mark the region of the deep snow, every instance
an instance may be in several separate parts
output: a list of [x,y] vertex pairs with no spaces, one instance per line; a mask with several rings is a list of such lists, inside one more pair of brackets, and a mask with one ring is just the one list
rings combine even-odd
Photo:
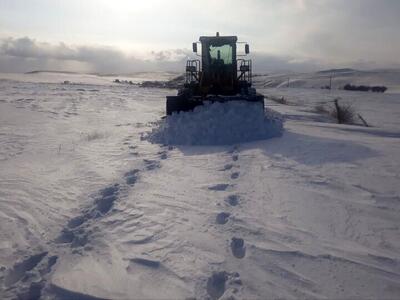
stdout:
[[[400,204],[400,130],[400,94],[374,94],[299,88],[279,88],[260,90],[263,94],[286,97],[290,105],[282,105],[266,100],[267,107],[281,114],[285,120],[283,135],[275,138],[231,145],[162,145],[140,138],[147,133],[160,131],[159,122],[164,113],[165,96],[176,91],[142,88],[88,80],[85,76],[64,74],[60,81],[41,75],[40,80],[8,78],[0,83],[0,298],[86,299],[101,298],[126,299],[161,298],[260,298],[398,299],[400,292],[400,236],[399,226]],[[374,127],[365,127],[335,124],[329,117],[314,113],[316,102],[330,101],[339,94],[346,101],[354,103],[355,107]],[[65,80],[81,83],[76,85],[59,84]]]
[[282,135],[283,125],[283,121],[280,115],[268,109],[265,112],[258,103],[248,103],[240,101],[235,101],[230,103],[205,103],[204,105],[196,107],[193,112],[181,113],[175,113],[168,117],[157,122],[155,127],[152,132],[146,135],[146,139],[155,143],[171,145],[228,145],[266,139]]

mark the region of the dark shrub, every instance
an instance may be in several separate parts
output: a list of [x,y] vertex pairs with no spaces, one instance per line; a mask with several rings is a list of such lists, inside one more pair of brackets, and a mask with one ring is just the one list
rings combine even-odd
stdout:
[[374,86],[371,88],[372,92],[378,92],[383,93],[388,89],[384,86]]
[[334,100],[335,109],[331,112],[332,117],[336,119],[339,124],[354,124],[355,111],[353,107],[349,104],[339,104],[339,98],[338,98]]
[[387,89],[387,87],[383,86],[372,86],[374,87],[362,85],[356,86],[357,85],[346,84],[343,88],[345,89],[343,90],[354,91],[361,91],[366,92],[370,91],[375,92],[379,92],[384,93]]

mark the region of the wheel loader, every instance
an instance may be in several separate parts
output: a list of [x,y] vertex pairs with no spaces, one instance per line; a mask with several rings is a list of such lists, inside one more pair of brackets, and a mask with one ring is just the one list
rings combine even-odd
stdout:
[[[236,36],[220,36],[218,32],[215,36],[201,36],[198,42],[194,42],[192,46],[194,53],[202,59],[189,59],[186,64],[185,83],[183,87],[178,92],[177,96],[166,96],[166,110],[167,116],[176,113],[190,111],[207,101],[214,102],[245,101],[258,106],[260,110],[264,110],[264,96],[255,92],[257,91],[252,87],[252,63],[250,59],[242,58],[249,54],[249,46],[246,42],[244,46],[244,54],[238,54],[238,49],[237,45],[242,43],[238,43]],[[201,43],[201,54],[198,54],[197,44]]]

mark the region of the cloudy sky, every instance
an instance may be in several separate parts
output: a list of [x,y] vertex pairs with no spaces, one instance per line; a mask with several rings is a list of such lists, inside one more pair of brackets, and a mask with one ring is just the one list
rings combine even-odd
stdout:
[[377,68],[400,67],[400,0],[203,0],[118,0],[0,0],[0,72],[24,72],[36,69],[44,69],[109,73],[157,70],[168,70],[177,71],[183,68],[183,62],[191,52],[191,43],[201,35],[214,35],[217,30],[223,35],[238,35],[240,40],[250,42],[252,55],[257,71],[271,71],[282,70],[307,71],[335,67]]

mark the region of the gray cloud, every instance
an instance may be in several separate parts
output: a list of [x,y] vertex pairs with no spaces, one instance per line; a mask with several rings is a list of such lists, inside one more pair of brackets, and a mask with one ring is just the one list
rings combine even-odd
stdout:
[[179,61],[188,59],[191,55],[191,51],[184,49],[174,49],[172,50],[171,50],[151,51],[151,54],[156,61]]
[[[130,73],[142,71],[172,71],[183,72],[185,63],[188,58],[194,57],[189,49],[172,49],[160,51],[150,51],[150,59],[139,59],[115,48],[104,46],[72,46],[64,43],[52,44],[37,41],[28,37],[22,38],[10,38],[0,39],[0,72],[25,72],[35,70],[55,70],[104,73]],[[307,59],[285,55],[279,56],[255,51],[252,55],[254,72],[289,71],[306,72],[332,67],[379,67],[375,61],[360,60],[346,64],[328,64],[315,59]],[[319,35],[318,40],[323,41],[324,46],[327,50],[340,51],[335,48],[335,43],[329,35]]]
[[400,1],[396,0],[354,0],[350,1],[344,0],[303,0],[305,4],[304,13],[289,21],[293,28],[291,32],[294,51],[298,55],[316,58],[332,64],[350,62],[355,63],[361,60],[365,62],[376,62],[367,67],[374,67],[377,63],[382,67],[394,66],[398,60],[398,54],[400,50],[400,40],[397,36],[400,23]]
[[[190,42],[201,35],[214,34],[216,30],[228,35],[237,34],[241,40],[250,42],[254,51],[255,68],[261,69],[286,69],[291,68],[304,70],[328,66],[361,66],[368,68],[399,66],[400,40],[397,33],[400,26],[400,0],[272,0],[222,0],[218,1],[206,0],[199,2],[176,0],[123,1],[117,6],[104,1],[48,1],[40,0],[35,1],[6,1],[0,10],[0,36],[13,36],[17,35],[40,36],[53,44],[41,42],[28,38],[8,38],[0,41],[0,71],[45,66],[105,72],[128,72],[138,70],[168,69],[181,70],[183,60],[191,53],[183,47],[190,47]],[[132,48],[148,51],[149,60],[143,60],[112,47],[88,46],[100,42],[112,45],[128,45]],[[62,43],[54,44],[54,40],[71,41],[79,46]],[[212,6],[212,11],[203,9]],[[79,17],[75,14],[79,8]]]
[[125,54],[121,51],[110,47],[78,46],[74,47],[61,43],[54,45],[43,42],[39,42],[27,37],[22,38],[7,38],[0,41],[0,71],[7,72],[14,72],[29,71],[33,68],[38,69],[52,69],[57,70],[62,69],[71,71],[104,72],[127,72],[134,70],[148,69],[150,66],[144,61]]
[[[183,71],[185,62],[189,58],[194,56],[188,49],[176,49],[150,52],[151,59],[138,59],[119,50],[111,47],[77,46],[73,47],[62,43],[55,45],[43,42],[39,42],[28,37],[22,38],[8,38],[0,40],[0,72],[22,72],[47,69],[56,70],[107,73],[128,73],[140,71]],[[297,61],[290,57],[281,57],[255,52],[252,56],[255,63],[255,72],[288,70],[297,71],[308,71],[318,69],[319,65],[311,61]]]
[[278,72],[280,71],[285,72],[289,71],[300,72],[307,72],[319,70],[326,67],[326,66],[315,60],[304,59],[300,59],[288,56],[279,56],[257,52],[252,54],[254,72],[258,72],[258,73],[275,71]]

